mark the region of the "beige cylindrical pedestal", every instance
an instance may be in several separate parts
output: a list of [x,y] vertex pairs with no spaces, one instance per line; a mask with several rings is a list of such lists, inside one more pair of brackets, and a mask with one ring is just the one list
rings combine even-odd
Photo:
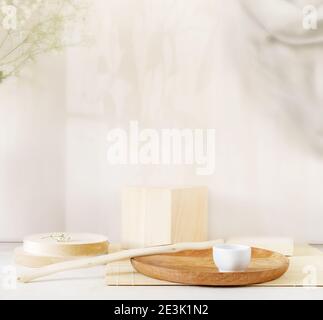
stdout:
[[34,268],[71,260],[95,256],[103,255],[108,253],[109,244],[108,240],[105,236],[93,234],[68,234],[62,233],[60,234],[41,234],[29,236],[24,239],[23,247],[20,247],[15,250],[15,262],[19,265]]

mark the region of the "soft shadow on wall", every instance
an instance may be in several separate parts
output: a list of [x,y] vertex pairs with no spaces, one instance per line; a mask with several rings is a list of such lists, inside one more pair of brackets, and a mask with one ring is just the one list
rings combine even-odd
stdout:
[[[288,74],[292,66],[283,63],[290,58],[295,62],[292,71],[301,73],[305,63],[293,49],[280,45],[276,50],[267,34],[256,26],[237,1],[229,0],[225,5],[220,1],[201,0],[178,1],[96,1],[97,11],[95,22],[92,27],[96,36],[96,43],[91,49],[70,51],[68,62],[68,112],[70,116],[68,124],[67,226],[84,230],[90,226],[99,230],[108,230],[112,238],[118,239],[120,222],[119,190],[124,185],[150,185],[171,184],[208,185],[210,189],[210,236],[214,238],[235,235],[269,235],[292,236],[301,241],[323,241],[319,226],[322,221],[321,214],[323,207],[320,194],[322,187],[322,159],[309,147],[310,143],[305,134],[286,110],[288,106],[278,93],[266,86],[266,75],[257,65],[265,62],[271,53],[274,64],[270,70],[275,80],[281,73]],[[172,168],[148,166],[126,167],[109,167],[105,159],[107,130],[118,126],[128,128],[130,120],[137,120],[143,128],[215,128],[217,132],[216,174],[208,177],[197,177],[193,168],[187,167]],[[307,103],[306,92],[301,83],[290,91],[291,77],[279,79],[280,91],[286,86],[286,94],[292,101],[294,91],[305,94],[302,107]],[[310,56],[316,52],[306,49]]]
[[[18,229],[17,237],[43,227],[43,231],[65,228],[71,231],[90,231],[108,234],[112,241],[120,240],[120,189],[126,185],[207,185],[210,189],[210,238],[242,235],[292,236],[299,240],[323,241],[321,233],[323,202],[320,192],[323,186],[322,160],[312,149],[303,147],[309,143],[286,114],[281,96],[266,88],[266,79],[257,65],[262,62],[252,58],[259,50],[258,42],[265,56],[277,53],[264,31],[257,29],[236,0],[227,0],[224,6],[221,0],[137,0],[95,0],[93,11],[95,17],[89,30],[96,37],[91,47],[69,49],[65,65],[59,60],[46,67],[50,72],[45,75],[37,72],[37,77],[44,79],[30,89],[35,94],[25,97],[21,94],[16,107],[26,101],[35,108],[35,115],[24,111],[32,129],[28,140],[34,151],[28,154],[22,142],[14,144],[18,157],[34,156],[23,164],[21,159],[13,169],[5,171],[8,177],[15,177],[17,170],[23,170],[20,177],[1,179],[3,204],[8,203],[1,212],[7,224],[3,234],[9,236]],[[137,120],[142,128],[215,128],[217,133],[216,156],[216,171],[214,175],[203,177],[195,175],[195,168],[184,166],[175,167],[151,166],[109,166],[106,160],[107,143],[106,138],[108,130],[118,126],[128,128],[130,120]],[[281,47],[286,60],[291,53],[296,65],[303,66],[303,60],[289,48]],[[281,57],[271,60],[278,64],[270,70],[276,79],[276,69],[288,74],[290,67],[280,66]],[[12,86],[12,93],[16,94],[19,88]],[[29,181],[35,181],[39,184],[30,187]],[[300,85],[295,88],[301,93],[303,89]],[[6,160],[6,167],[13,162]],[[315,51],[308,50],[309,57]],[[18,136],[26,136],[23,130]],[[293,89],[287,95],[292,97]],[[15,229],[15,222],[21,227]]]

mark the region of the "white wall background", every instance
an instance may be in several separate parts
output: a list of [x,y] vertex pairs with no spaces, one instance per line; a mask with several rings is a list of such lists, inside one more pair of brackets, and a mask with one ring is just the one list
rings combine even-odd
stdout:
[[65,143],[65,93],[64,58],[56,56],[51,56],[51,63],[47,63],[47,59],[43,59],[32,71],[28,68],[24,71],[20,80],[11,79],[0,85],[0,241],[14,241],[22,239],[26,234],[45,231],[60,230],[64,227],[65,171],[64,147]]
[[[320,151],[319,137],[311,132],[309,122],[320,115],[320,86],[316,85],[315,68],[320,66],[321,47],[294,49],[273,41],[249,19],[236,0],[221,1],[215,0],[96,0],[91,29],[95,36],[95,43],[89,48],[70,49],[65,64],[60,61],[50,62],[52,69],[35,70],[41,80],[36,83],[12,86],[10,90],[0,86],[1,108],[1,125],[0,234],[10,238],[38,230],[65,228],[71,231],[87,231],[107,233],[113,241],[120,237],[120,189],[126,185],[208,185],[210,189],[210,238],[240,235],[268,235],[291,236],[298,240],[323,241],[322,231],[323,215],[323,160]],[[217,154],[216,173],[209,177],[196,176],[194,167],[164,167],[160,166],[110,167],[106,160],[106,137],[108,130],[117,126],[128,127],[129,120],[138,120],[142,128],[215,128],[217,132]],[[12,124],[7,118],[19,119],[19,126]],[[307,97],[308,89],[313,91],[313,101]],[[313,61],[312,68],[305,64],[303,59]],[[295,93],[304,99],[295,101]],[[17,135],[16,141],[7,136]],[[306,119],[306,123],[296,119]]]

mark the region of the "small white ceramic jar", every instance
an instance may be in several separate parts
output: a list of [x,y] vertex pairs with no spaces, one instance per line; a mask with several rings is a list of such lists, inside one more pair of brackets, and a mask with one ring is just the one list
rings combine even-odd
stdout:
[[246,271],[251,261],[252,252],[251,248],[247,246],[239,245],[220,244],[213,247],[213,257],[214,261],[220,272],[241,272]]

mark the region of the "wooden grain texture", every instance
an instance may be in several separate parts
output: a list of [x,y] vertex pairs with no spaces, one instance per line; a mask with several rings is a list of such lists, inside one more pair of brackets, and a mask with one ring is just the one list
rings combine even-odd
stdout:
[[166,188],[134,188],[124,188],[122,198],[122,246],[126,249],[147,247],[165,245],[184,242],[198,242],[207,241],[208,237],[208,189],[204,187]]
[[212,250],[203,250],[187,251],[174,254],[168,254],[140,257],[132,259],[132,265],[137,271],[149,277],[160,280],[190,285],[211,286],[243,286],[257,284],[272,281],[282,276],[288,270],[289,264],[289,260],[281,254],[266,250],[254,248],[252,250],[252,262],[246,272],[226,273],[220,273],[214,263],[212,255]]

